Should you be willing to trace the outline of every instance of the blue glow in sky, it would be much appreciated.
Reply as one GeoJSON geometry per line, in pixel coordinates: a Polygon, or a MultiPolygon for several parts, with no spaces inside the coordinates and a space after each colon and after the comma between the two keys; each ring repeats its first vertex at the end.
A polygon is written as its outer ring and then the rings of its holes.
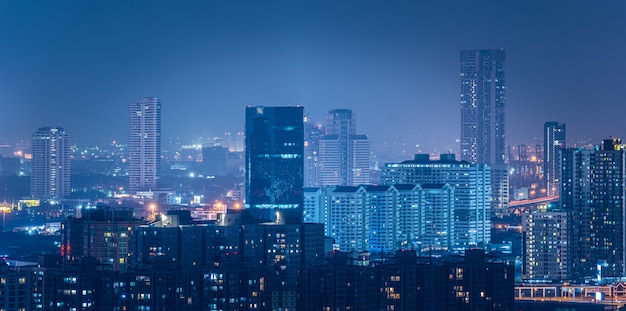
{"type": "MultiPolygon", "coordinates": [[[[459,49],[504,48],[507,53],[507,143],[529,143],[541,135],[543,122],[553,120],[567,123],[569,138],[588,136],[597,141],[610,135],[626,138],[625,124],[621,121],[626,112],[623,91],[626,81],[626,2],[620,0],[590,1],[238,1],[113,1],[0,1],[0,137],[29,137],[41,125],[64,126],[73,138],[82,140],[112,138],[127,140],[128,102],[138,100],[147,92],[163,101],[163,136],[190,139],[200,136],[218,136],[227,131],[242,131],[245,105],[301,105],[320,123],[330,108],[350,108],[356,112],[358,131],[371,137],[375,145],[411,137],[423,152],[458,149],[460,113],[459,100],[459,49]]],[[[408,153],[417,151],[410,144],[408,153]]]]}

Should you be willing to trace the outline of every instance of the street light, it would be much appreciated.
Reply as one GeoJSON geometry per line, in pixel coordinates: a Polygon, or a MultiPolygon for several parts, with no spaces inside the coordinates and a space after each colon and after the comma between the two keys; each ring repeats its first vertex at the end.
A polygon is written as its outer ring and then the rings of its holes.
{"type": "Polygon", "coordinates": [[[149,207],[151,210],[153,220],[156,221],[156,214],[155,212],[156,208],[156,204],[154,203],[150,203],[149,207]]]}

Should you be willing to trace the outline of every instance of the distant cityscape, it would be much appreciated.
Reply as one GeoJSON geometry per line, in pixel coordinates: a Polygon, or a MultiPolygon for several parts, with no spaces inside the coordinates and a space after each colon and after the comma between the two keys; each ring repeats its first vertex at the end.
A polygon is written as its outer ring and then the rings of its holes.
{"type": "Polygon", "coordinates": [[[169,103],[148,95],[128,103],[128,140],[74,144],[69,128],[43,126],[35,129],[31,140],[0,144],[0,209],[3,219],[0,243],[0,310],[561,310],[568,307],[578,310],[616,310],[626,304],[626,145],[614,136],[593,145],[567,145],[566,125],[556,120],[544,120],[543,141],[532,145],[508,145],[506,139],[506,102],[505,49],[460,50],[460,109],[460,129],[459,152],[417,153],[401,158],[373,150],[368,134],[359,132],[357,111],[340,107],[328,111],[325,120],[314,120],[302,106],[241,106],[245,129],[191,143],[167,138],[161,127],[162,107],[169,103]]]}

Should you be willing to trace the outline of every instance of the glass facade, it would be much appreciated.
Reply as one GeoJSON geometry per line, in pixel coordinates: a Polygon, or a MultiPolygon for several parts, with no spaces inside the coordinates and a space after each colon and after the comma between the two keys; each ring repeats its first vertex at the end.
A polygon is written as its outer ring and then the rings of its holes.
{"type": "Polygon", "coordinates": [[[266,107],[246,107],[246,166],[245,175],[246,207],[260,209],[302,209],[303,203],[303,156],[304,140],[303,107],[266,107]]]}

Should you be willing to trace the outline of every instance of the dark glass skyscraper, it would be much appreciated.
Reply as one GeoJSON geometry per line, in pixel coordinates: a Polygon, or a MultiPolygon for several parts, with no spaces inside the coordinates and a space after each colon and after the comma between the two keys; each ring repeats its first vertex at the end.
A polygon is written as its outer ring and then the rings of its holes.
{"type": "Polygon", "coordinates": [[[246,107],[246,166],[245,175],[246,207],[253,209],[282,210],[287,209],[300,212],[300,218],[303,205],[303,152],[304,140],[303,107],[246,107]]]}
{"type": "Polygon", "coordinates": [[[461,160],[467,162],[493,165],[505,163],[505,93],[505,74],[504,69],[505,53],[504,49],[489,49],[485,50],[460,50],[461,72],[461,160]]]}

